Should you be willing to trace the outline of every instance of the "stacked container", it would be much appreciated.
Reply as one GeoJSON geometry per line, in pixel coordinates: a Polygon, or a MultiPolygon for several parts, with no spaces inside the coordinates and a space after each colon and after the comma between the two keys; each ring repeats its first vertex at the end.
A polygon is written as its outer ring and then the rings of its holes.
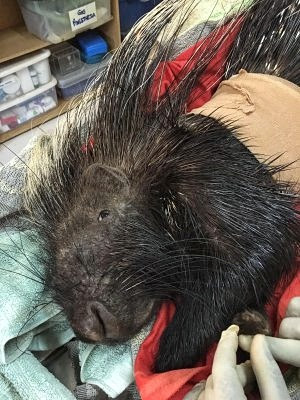
{"type": "MultiPolygon", "coordinates": [[[[101,61],[97,63],[87,64],[80,59],[81,54],[80,50],[67,42],[51,46],[51,54],[50,63],[52,72],[57,80],[57,91],[59,96],[65,99],[75,96],[93,88],[95,79],[101,75],[106,67],[111,57],[109,53],[101,57],[101,61]]],[[[94,49],[93,42],[88,41],[92,46],[92,50],[94,49]]]]}
{"type": "Polygon", "coordinates": [[[30,56],[24,56],[19,58],[13,62],[7,62],[0,65],[0,133],[8,131],[29,120],[36,116],[53,108],[57,105],[57,98],[55,88],[57,81],[51,74],[49,64],[50,50],[41,50],[31,54],[30,56]]]}
{"type": "Polygon", "coordinates": [[[109,55],[99,63],[87,64],[82,62],[80,69],[65,75],[59,73],[55,74],[55,76],[58,82],[57,86],[57,90],[60,97],[67,99],[73,96],[83,93],[88,90],[92,90],[95,83],[96,78],[102,73],[107,64],[109,60],[109,55]]]}

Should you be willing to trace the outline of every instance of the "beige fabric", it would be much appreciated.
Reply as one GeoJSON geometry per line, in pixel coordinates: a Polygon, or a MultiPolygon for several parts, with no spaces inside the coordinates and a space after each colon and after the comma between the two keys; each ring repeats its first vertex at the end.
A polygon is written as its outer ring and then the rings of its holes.
{"type": "Polygon", "coordinates": [[[210,115],[215,118],[234,122],[234,126],[239,126],[238,132],[250,141],[245,145],[255,154],[258,159],[262,160],[283,154],[274,164],[283,164],[291,162],[296,162],[289,169],[281,173],[278,178],[297,183],[300,188],[300,88],[284,79],[268,75],[251,73],[241,70],[239,74],[221,83],[217,91],[210,101],[200,108],[194,109],[192,113],[210,115]]]}

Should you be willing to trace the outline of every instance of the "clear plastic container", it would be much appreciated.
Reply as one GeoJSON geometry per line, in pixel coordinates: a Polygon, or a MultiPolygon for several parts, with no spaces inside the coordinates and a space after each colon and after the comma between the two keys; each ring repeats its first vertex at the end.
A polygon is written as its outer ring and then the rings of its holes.
{"type": "Polygon", "coordinates": [[[105,23],[111,19],[111,11],[110,0],[22,0],[18,0],[27,28],[31,32],[43,40],[53,43],[58,43],[69,39],[73,37],[78,33],[87,29],[92,29],[105,23]]]}
{"type": "Polygon", "coordinates": [[[39,115],[57,106],[57,97],[55,87],[57,81],[53,76],[51,81],[35,90],[20,97],[4,104],[0,105],[0,134],[13,129],[39,115]]]}
{"type": "Polygon", "coordinates": [[[65,75],[74,71],[78,70],[81,66],[80,51],[69,43],[66,42],[55,45],[51,47],[51,52],[50,63],[51,69],[54,74],[58,74],[65,75]]]}
{"type": "Polygon", "coordinates": [[[57,86],[57,90],[60,97],[64,98],[68,98],[79,94],[89,89],[92,89],[92,85],[94,78],[102,73],[104,69],[107,65],[111,56],[107,55],[100,63],[94,64],[87,64],[83,63],[81,68],[67,75],[55,74],[55,76],[58,82],[57,86]]]}
{"type": "Polygon", "coordinates": [[[14,62],[9,61],[0,65],[0,105],[9,102],[35,90],[43,85],[47,84],[51,79],[51,74],[49,64],[50,50],[41,50],[19,58],[14,62]]]}

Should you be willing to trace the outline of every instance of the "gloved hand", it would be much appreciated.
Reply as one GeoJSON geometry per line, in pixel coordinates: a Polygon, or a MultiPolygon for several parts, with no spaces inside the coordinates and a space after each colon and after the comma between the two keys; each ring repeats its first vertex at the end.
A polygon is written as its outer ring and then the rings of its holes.
{"type": "Polygon", "coordinates": [[[289,400],[290,398],[283,376],[275,360],[283,362],[296,367],[300,367],[300,297],[294,297],[287,308],[286,317],[282,320],[279,331],[279,338],[267,337],[263,335],[249,336],[242,335],[238,337],[238,326],[233,325],[223,332],[216,351],[211,374],[206,382],[202,382],[194,387],[192,391],[186,395],[184,400],[247,400],[244,390],[245,386],[252,383],[256,379],[258,384],[262,400],[289,400]],[[238,346],[250,353],[250,361],[239,365],[236,364],[236,353],[238,346]]]}

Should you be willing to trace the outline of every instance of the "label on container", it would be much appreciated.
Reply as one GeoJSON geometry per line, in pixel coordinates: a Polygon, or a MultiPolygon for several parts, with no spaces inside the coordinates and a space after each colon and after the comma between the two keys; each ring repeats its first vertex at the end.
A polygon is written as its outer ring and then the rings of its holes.
{"type": "Polygon", "coordinates": [[[69,11],[69,17],[72,31],[75,31],[82,28],[94,23],[97,21],[97,17],[96,4],[95,2],[91,2],[91,3],[73,10],[69,11]]]}

